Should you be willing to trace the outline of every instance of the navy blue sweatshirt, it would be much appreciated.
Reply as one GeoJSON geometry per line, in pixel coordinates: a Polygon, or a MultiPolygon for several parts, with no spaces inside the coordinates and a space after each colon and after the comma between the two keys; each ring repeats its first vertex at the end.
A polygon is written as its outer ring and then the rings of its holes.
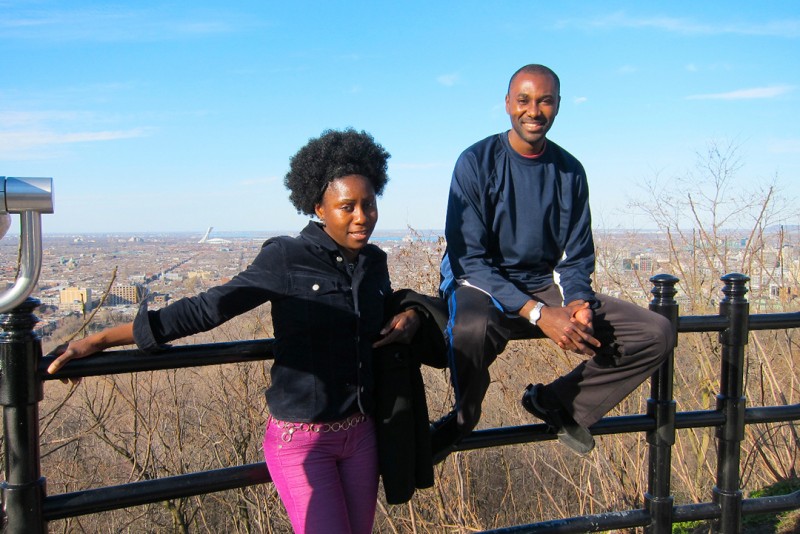
{"type": "Polygon", "coordinates": [[[449,279],[474,286],[490,294],[506,312],[515,313],[530,299],[529,292],[553,283],[560,285],[565,304],[578,299],[592,302],[594,298],[590,277],[594,270],[595,260],[586,175],[581,162],[549,139],[542,154],[535,158],[526,158],[514,151],[508,140],[508,131],[488,137],[465,150],[456,162],[450,189],[445,230],[448,251],[442,265],[443,289],[447,288],[449,279]]]}

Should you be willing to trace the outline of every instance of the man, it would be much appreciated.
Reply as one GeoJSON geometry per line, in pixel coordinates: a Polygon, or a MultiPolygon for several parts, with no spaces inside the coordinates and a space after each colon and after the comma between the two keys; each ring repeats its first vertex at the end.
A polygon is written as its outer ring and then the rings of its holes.
{"type": "Polygon", "coordinates": [[[579,454],[587,454],[595,445],[589,428],[645,380],[658,368],[675,343],[668,319],[633,304],[595,293],[590,285],[595,261],[586,175],[579,161],[546,137],[559,111],[561,82],[553,71],[543,65],[526,65],[512,75],[505,101],[512,127],[509,131],[488,137],[464,151],[455,165],[449,196],[446,223],[447,252],[442,264],[442,294],[448,300],[450,319],[446,332],[451,347],[449,356],[456,401],[455,410],[433,425],[433,459],[440,462],[477,424],[490,379],[488,369],[510,338],[543,334],[561,347],[589,358],[567,374],[546,385],[529,385],[522,397],[523,406],[557,432],[559,440],[579,454]]]}

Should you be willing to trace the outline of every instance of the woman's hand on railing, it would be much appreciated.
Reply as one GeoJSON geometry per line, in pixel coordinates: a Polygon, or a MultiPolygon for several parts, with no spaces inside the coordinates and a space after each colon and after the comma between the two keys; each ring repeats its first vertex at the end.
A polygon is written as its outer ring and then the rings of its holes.
{"type": "MultiPolygon", "coordinates": [[[[54,374],[72,360],[87,357],[112,347],[133,344],[133,323],[127,323],[119,326],[112,327],[82,339],[57,347],[52,353],[58,357],[48,366],[47,373],[54,374]]],[[[80,377],[63,379],[62,382],[76,384],[80,382],[80,377]]]]}

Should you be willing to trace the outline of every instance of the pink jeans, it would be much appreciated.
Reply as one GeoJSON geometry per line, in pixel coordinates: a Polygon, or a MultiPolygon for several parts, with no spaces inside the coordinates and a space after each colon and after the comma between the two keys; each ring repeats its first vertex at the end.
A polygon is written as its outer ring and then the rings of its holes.
{"type": "MultiPolygon", "coordinates": [[[[376,435],[373,419],[369,418],[346,430],[332,431],[308,431],[308,425],[297,423],[283,423],[270,417],[267,423],[263,446],[267,466],[278,493],[286,509],[295,533],[368,534],[372,531],[377,500],[378,476],[376,435]],[[295,431],[289,431],[293,424],[295,431]]],[[[331,426],[324,426],[321,430],[330,430],[331,426]]],[[[322,425],[312,425],[318,429],[322,425]]]]}

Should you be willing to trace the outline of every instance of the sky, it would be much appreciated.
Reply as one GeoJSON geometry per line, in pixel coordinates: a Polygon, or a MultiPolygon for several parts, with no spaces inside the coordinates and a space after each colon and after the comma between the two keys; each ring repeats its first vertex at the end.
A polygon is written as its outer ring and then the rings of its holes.
{"type": "Polygon", "coordinates": [[[136,232],[231,232],[244,231],[297,232],[308,221],[291,206],[283,181],[291,155],[326,129],[351,127],[371,133],[390,153],[389,182],[380,201],[379,230],[443,228],[448,187],[455,159],[469,145],[510,127],[503,103],[510,75],[524,64],[541,63],[553,68],[561,78],[561,108],[549,137],[581,160],[588,174],[594,225],[609,228],[647,227],[647,219],[632,209],[647,178],[684,176],[710,142],[733,143],[743,164],[736,178],[742,186],[774,181],[785,199],[800,197],[800,7],[796,1],[716,2],[563,1],[559,2],[480,1],[330,2],[302,1],[178,2],[0,1],[0,177],[53,177],[55,213],[42,216],[43,233],[136,232]]]}

